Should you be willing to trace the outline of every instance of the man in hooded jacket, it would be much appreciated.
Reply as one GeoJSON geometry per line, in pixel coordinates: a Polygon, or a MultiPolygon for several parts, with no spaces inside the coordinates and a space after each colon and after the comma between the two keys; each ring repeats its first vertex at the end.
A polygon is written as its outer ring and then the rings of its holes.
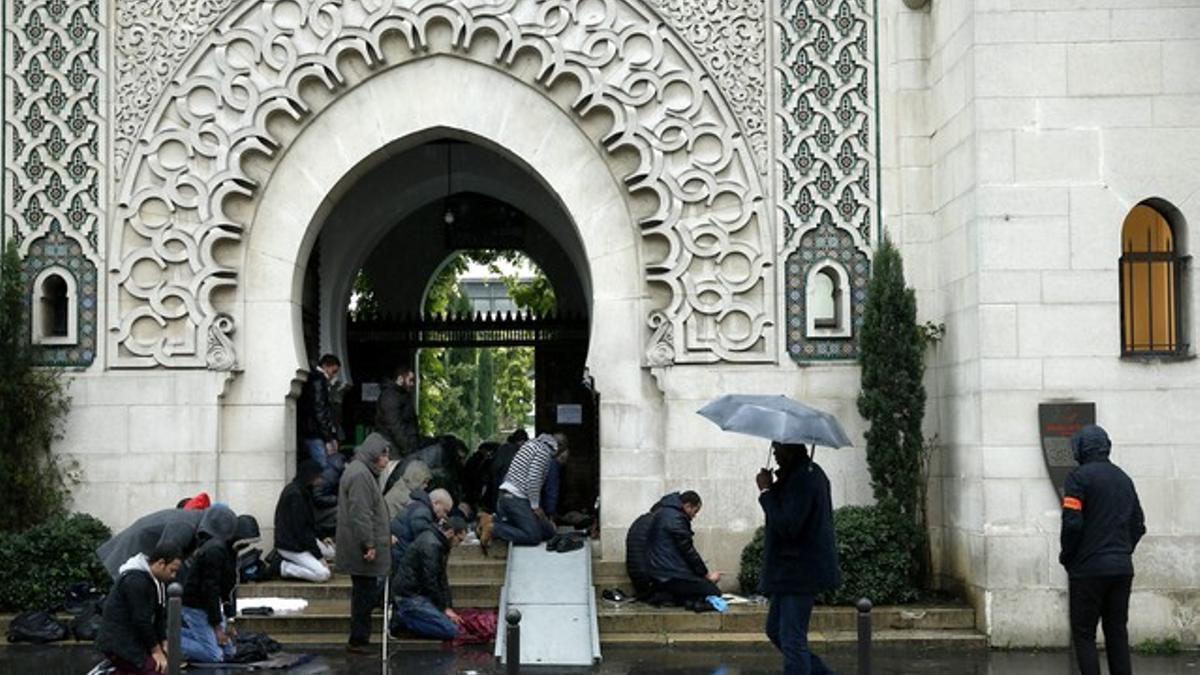
{"type": "Polygon", "coordinates": [[[321,467],[311,460],[305,460],[299,465],[296,476],[281,492],[274,515],[276,549],[282,559],[280,563],[280,575],[285,578],[295,578],[319,583],[327,581],[331,575],[330,567],[324,560],[333,553],[332,548],[327,546],[318,538],[312,492],[322,479],[321,467]]]}
{"type": "Polygon", "coordinates": [[[1112,441],[1100,426],[1090,425],[1077,432],[1071,439],[1074,458],[1079,465],[1066,477],[1062,509],[1060,562],[1068,572],[1070,622],[1076,657],[1082,675],[1101,675],[1096,642],[1096,626],[1099,621],[1103,626],[1110,675],[1125,675],[1132,672],[1127,630],[1128,606],[1134,572],[1132,555],[1145,530],[1144,515],[1132,479],[1109,460],[1112,441]]]}
{"type": "Polygon", "coordinates": [[[101,625],[96,640],[96,648],[106,656],[116,669],[117,675],[145,675],[163,673],[167,671],[166,600],[166,587],[176,576],[182,563],[180,549],[168,543],[147,554],[138,552],[118,568],[117,580],[105,599],[101,625]]]}
{"type": "Polygon", "coordinates": [[[218,663],[233,655],[234,643],[226,634],[226,626],[222,606],[226,594],[236,583],[236,561],[233,551],[233,545],[238,526],[238,518],[231,509],[222,504],[216,504],[207,510],[199,528],[199,546],[189,562],[184,582],[182,615],[181,650],[186,660],[202,663],[218,663]]]}
{"type": "Polygon", "coordinates": [[[388,509],[378,481],[379,473],[387,466],[389,445],[382,435],[372,432],[356,450],[354,461],[346,468],[339,485],[336,542],[336,564],[339,571],[350,574],[352,582],[350,635],[347,650],[356,653],[369,653],[370,615],[379,598],[379,579],[389,573],[391,565],[389,521],[388,509]]]}

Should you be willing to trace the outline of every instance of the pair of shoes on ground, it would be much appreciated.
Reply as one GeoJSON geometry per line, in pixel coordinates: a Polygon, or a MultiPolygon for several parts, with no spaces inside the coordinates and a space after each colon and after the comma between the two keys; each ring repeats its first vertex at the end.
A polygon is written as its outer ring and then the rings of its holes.
{"type": "Polygon", "coordinates": [[[632,599],[624,593],[620,588],[610,588],[602,590],[602,598],[612,602],[624,602],[632,599]]]}
{"type": "Polygon", "coordinates": [[[564,553],[580,549],[584,546],[584,540],[582,534],[572,533],[556,535],[546,542],[546,550],[555,552],[564,553]]]}

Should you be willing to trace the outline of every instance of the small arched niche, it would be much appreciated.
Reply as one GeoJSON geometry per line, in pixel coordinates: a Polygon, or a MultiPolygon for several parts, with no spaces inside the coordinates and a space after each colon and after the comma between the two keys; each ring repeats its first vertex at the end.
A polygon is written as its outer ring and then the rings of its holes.
{"type": "Polygon", "coordinates": [[[73,275],[63,268],[52,267],[42,271],[34,280],[33,287],[31,326],[33,343],[41,345],[75,345],[78,340],[77,313],[77,286],[73,275]]]}
{"type": "Polygon", "coordinates": [[[818,262],[810,268],[806,281],[806,335],[810,338],[825,338],[852,337],[850,316],[851,312],[849,286],[849,275],[841,264],[831,258],[818,262]]]}

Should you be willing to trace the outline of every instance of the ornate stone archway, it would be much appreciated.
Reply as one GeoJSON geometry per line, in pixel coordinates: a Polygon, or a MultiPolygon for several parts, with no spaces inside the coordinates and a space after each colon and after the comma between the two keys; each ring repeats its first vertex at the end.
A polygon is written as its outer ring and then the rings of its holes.
{"type": "MultiPolygon", "coordinates": [[[[379,73],[441,53],[467,58],[528,82],[556,101],[599,146],[611,173],[621,179],[641,230],[643,275],[651,301],[642,320],[649,335],[642,362],[652,365],[720,361],[770,361],[775,358],[770,238],[759,179],[750,149],[726,103],[686,44],[636,0],[508,1],[498,5],[466,0],[400,6],[388,0],[267,0],[247,3],[231,12],[197,47],[166,90],[131,153],[120,190],[110,252],[109,362],[112,367],[238,368],[245,308],[238,295],[245,264],[242,242],[255,216],[261,185],[296,133],[325,105],[379,73]]],[[[486,105],[485,97],[463,99],[462,105],[486,105]]]]}

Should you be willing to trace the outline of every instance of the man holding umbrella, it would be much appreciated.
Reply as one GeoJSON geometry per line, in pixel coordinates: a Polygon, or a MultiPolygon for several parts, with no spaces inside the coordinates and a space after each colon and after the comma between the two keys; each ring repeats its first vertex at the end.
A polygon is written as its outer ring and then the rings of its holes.
{"type": "Polygon", "coordinates": [[[774,442],[772,448],[779,468],[773,477],[770,470],[764,468],[755,478],[760,491],[759,502],[766,516],[764,558],[759,591],[771,599],[766,628],[768,638],[784,655],[784,672],[788,675],[803,675],[832,672],[808,647],[808,629],[816,593],[836,587],[841,581],[833,522],[829,480],[821,467],[811,460],[804,444],[774,442]]]}
{"type": "Polygon", "coordinates": [[[852,445],[837,419],[832,415],[779,395],[724,395],[697,412],[726,430],[772,440],[772,451],[779,468],[774,474],[764,467],[756,477],[760,503],[766,518],[763,567],[760,577],[760,591],[771,599],[766,631],[772,643],[784,654],[784,673],[794,675],[832,672],[808,647],[808,629],[816,595],[841,583],[829,481],[823,470],[812,459],[805,444],[838,448],[852,445]]]}

